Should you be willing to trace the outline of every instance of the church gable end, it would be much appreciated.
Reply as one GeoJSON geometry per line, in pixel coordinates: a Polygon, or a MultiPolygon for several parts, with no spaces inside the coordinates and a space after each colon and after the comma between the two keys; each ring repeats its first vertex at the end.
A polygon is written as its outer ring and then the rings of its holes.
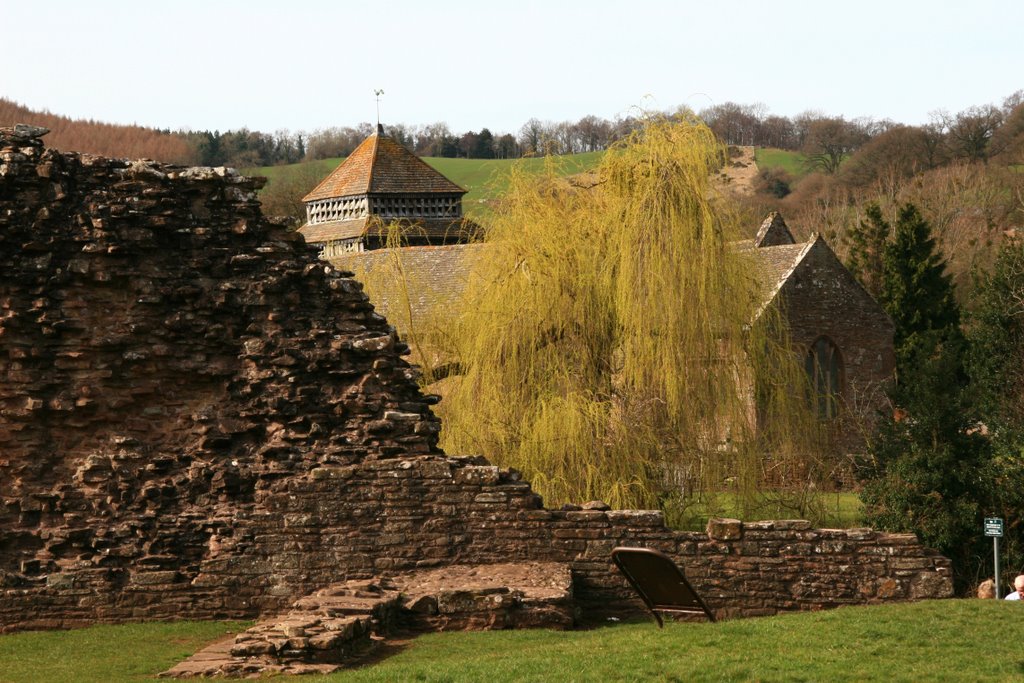
{"type": "MultiPolygon", "coordinates": [[[[885,400],[883,390],[890,380],[894,369],[893,324],[882,308],[862,287],[820,236],[816,237],[783,283],[778,295],[789,329],[792,344],[799,353],[809,354],[819,339],[826,338],[842,357],[842,402],[867,415],[875,411],[885,400]]],[[[857,435],[851,431],[850,446],[857,435]]]]}

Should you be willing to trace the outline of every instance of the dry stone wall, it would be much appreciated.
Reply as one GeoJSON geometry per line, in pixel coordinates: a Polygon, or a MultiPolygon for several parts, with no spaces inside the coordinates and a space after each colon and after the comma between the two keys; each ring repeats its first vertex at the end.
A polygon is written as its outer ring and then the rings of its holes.
{"type": "Polygon", "coordinates": [[[571,562],[576,599],[584,616],[598,618],[639,607],[608,562],[612,546],[636,543],[674,554],[721,617],[884,600],[947,596],[951,591],[948,561],[922,548],[914,537],[859,530],[811,530],[806,522],[715,523],[707,534],[669,532],[657,511],[548,510],[520,476],[473,458],[448,458],[435,447],[439,426],[391,327],[375,312],[357,282],[319,262],[301,237],[261,217],[254,195],[259,183],[227,169],[189,168],[107,159],[44,149],[38,128],[0,128],[0,630],[69,626],[130,619],[248,617],[281,609],[303,595],[329,584],[429,567],[521,561],[571,562]]]}

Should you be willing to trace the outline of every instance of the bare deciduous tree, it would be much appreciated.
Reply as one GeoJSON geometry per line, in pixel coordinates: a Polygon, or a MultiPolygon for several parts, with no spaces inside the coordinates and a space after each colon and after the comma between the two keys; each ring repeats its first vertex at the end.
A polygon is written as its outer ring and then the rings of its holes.
{"type": "Polygon", "coordinates": [[[869,136],[856,122],[846,121],[842,116],[832,118],[824,118],[808,121],[806,135],[802,149],[809,166],[829,174],[836,174],[843,160],[867,140],[869,136]]]}
{"type": "Polygon", "coordinates": [[[955,157],[986,163],[991,156],[999,151],[991,148],[991,142],[996,131],[1004,120],[1004,112],[991,104],[984,106],[973,106],[954,115],[940,111],[938,115],[946,132],[946,138],[952,152],[955,157]]]}

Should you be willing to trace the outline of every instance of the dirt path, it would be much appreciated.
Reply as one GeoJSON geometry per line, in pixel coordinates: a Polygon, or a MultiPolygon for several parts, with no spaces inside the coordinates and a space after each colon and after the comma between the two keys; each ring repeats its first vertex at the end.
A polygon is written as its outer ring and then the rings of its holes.
{"type": "Polygon", "coordinates": [[[740,155],[729,159],[721,173],[715,177],[716,184],[738,194],[747,195],[754,194],[753,183],[758,171],[754,156],[754,146],[730,146],[730,150],[739,149],[740,155]]]}
{"type": "MultiPolygon", "coordinates": [[[[720,172],[712,176],[712,183],[717,188],[742,195],[754,195],[754,188],[753,183],[758,173],[755,157],[755,148],[751,146],[729,146],[729,150],[739,150],[739,155],[731,157],[720,172]]],[[[600,184],[600,179],[596,170],[590,170],[567,176],[563,179],[570,186],[578,188],[589,188],[600,184]]]]}

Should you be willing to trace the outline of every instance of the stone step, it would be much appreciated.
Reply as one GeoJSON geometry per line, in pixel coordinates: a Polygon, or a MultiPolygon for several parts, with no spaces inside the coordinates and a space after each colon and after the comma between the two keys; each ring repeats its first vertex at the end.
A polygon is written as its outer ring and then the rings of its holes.
{"type": "Polygon", "coordinates": [[[293,674],[308,673],[328,673],[371,649],[374,641],[372,634],[389,629],[390,615],[398,609],[400,594],[387,583],[361,580],[348,582],[324,589],[298,600],[289,612],[270,619],[262,620],[231,640],[217,642],[160,675],[175,678],[201,676],[218,676],[239,677],[275,673],[293,674]]]}

